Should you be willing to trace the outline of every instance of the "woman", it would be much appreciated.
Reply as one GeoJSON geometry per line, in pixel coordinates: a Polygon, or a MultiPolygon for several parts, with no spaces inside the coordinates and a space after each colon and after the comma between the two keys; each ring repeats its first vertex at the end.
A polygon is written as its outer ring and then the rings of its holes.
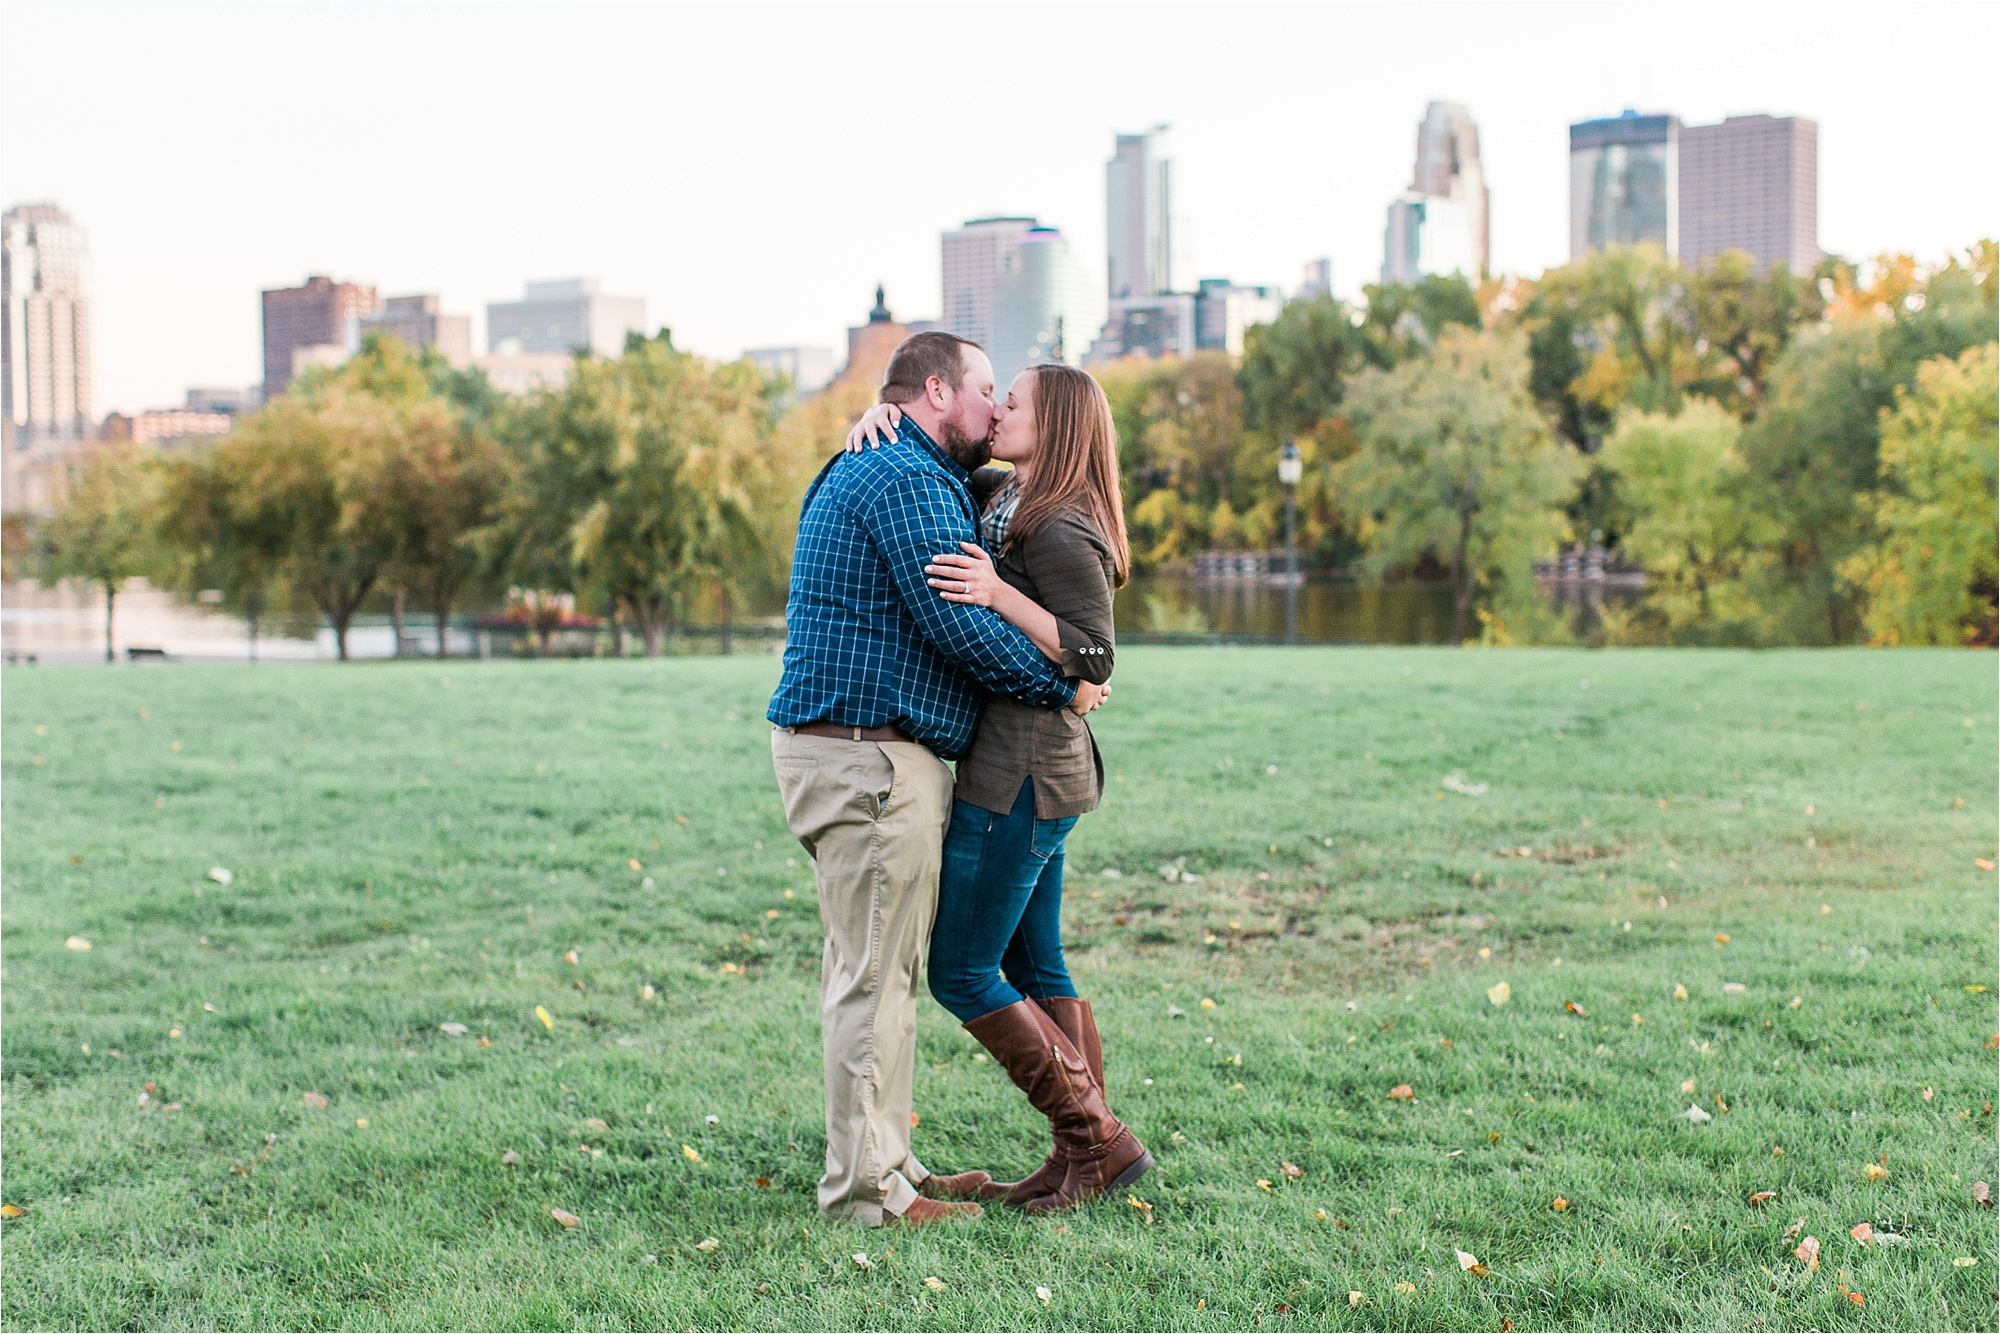
{"type": "MultiPolygon", "coordinates": [[[[1105,1105],[1102,1047],[1088,1000],[1078,997],[1064,964],[1060,933],[1063,842],[1078,818],[1100,804],[1103,766],[1087,723],[1071,711],[1038,709],[990,696],[972,750],[958,765],[953,813],[946,834],[929,963],[930,991],[997,1060],[1050,1122],[1054,1147],[1041,1168],[1019,1182],[985,1184],[982,1194],[1039,1214],[1069,1208],[1129,1185],[1154,1166],[1150,1153],[1105,1105]]],[[[1113,667],[1113,594],[1129,574],[1129,556],[1119,491],[1115,430],[1106,394],[1090,376],[1065,365],[1032,365],[1014,380],[996,423],[992,455],[1014,469],[980,469],[970,484],[983,509],[982,546],[968,543],[928,565],[929,585],[950,601],[987,606],[1021,630],[1068,675],[1103,685],[1113,667]]],[[[879,405],[849,435],[851,449],[900,419],[893,405],[879,405]]]]}

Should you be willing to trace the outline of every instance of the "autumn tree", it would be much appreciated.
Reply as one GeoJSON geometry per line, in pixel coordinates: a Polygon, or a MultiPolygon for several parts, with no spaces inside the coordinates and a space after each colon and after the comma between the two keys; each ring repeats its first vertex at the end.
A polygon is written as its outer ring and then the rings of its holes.
{"type": "Polygon", "coordinates": [[[2000,375],[2000,346],[1990,342],[1952,359],[1939,356],[1919,366],[1914,387],[1897,387],[1895,409],[1885,412],[1880,451],[1880,486],[1860,500],[1879,536],[1841,564],[1841,577],[1866,594],[1865,627],[1873,645],[1993,645],[1996,637],[1996,532],[2000,530],[1995,488],[2000,485],[2000,375]]]}
{"type": "Polygon", "coordinates": [[[100,584],[105,590],[105,660],[114,661],[114,615],[116,594],[127,580],[149,572],[156,565],[156,505],[159,492],[159,474],[154,459],[140,447],[125,441],[82,450],[66,464],[62,497],[56,510],[35,529],[39,578],[45,587],[68,577],[100,584]]]}
{"type": "Polygon", "coordinates": [[[1453,600],[1453,643],[1464,641],[1474,594],[1479,588],[1530,579],[1533,556],[1552,547],[1568,530],[1562,510],[1575,485],[1575,455],[1557,446],[1528,389],[1530,368],[1524,339],[1517,334],[1489,335],[1455,327],[1443,331],[1430,352],[1387,371],[1372,370],[1356,384],[1350,400],[1360,451],[1338,468],[1337,483],[1351,523],[1367,549],[1363,568],[1375,578],[1428,556],[1449,569],[1453,600]]]}

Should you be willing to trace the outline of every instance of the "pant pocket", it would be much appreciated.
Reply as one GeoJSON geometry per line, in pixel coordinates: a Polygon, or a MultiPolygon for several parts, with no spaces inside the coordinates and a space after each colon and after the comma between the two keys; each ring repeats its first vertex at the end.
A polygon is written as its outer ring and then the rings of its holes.
{"type": "Polygon", "coordinates": [[[1034,823],[1030,844],[1030,853],[1036,860],[1045,862],[1061,852],[1067,835],[1076,823],[1076,816],[1053,820],[1037,819],[1034,823]]]}

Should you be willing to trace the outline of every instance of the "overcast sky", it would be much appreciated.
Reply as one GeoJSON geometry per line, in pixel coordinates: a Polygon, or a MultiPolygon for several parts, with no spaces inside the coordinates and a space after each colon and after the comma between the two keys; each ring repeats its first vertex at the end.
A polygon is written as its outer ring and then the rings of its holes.
{"type": "Polygon", "coordinates": [[[260,379],[260,290],[324,273],[398,293],[441,292],[448,310],[471,315],[483,351],[485,302],[518,296],[523,279],[596,274],[611,293],[640,295],[681,346],[727,358],[747,347],[803,343],[841,347],[880,279],[899,318],[938,313],[940,231],[981,213],[1029,213],[1066,231],[1090,274],[1104,272],[1104,165],[1115,132],[1171,123],[1186,280],[1214,276],[1294,287],[1305,260],[1331,255],[1341,292],[1373,280],[1381,264],[1384,205],[1410,181],[1417,123],[1432,98],[1464,102],[1477,120],[1492,199],[1493,265],[1529,275],[1566,260],[1567,124],[1633,107],[1703,123],[1749,111],[1812,117],[1820,124],[1820,244],[1855,257],[1892,249],[1937,256],[2000,228],[1989,70],[2000,6],[1984,4],[1033,4],[1006,4],[850,5],[7,4],[0,8],[0,203],[55,200],[87,227],[94,248],[99,412],[177,404],[188,385],[243,385],[260,379]]]}

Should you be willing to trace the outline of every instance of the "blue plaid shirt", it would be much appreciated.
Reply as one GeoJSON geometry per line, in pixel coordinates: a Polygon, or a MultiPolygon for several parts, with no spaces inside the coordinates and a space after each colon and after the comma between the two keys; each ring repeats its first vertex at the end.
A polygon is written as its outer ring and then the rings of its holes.
{"type": "Polygon", "coordinates": [[[959,759],[971,746],[983,705],[982,687],[1037,707],[1062,708],[1074,699],[1075,685],[1022,633],[987,608],[947,601],[928,585],[923,566],[940,554],[956,553],[959,541],[977,541],[978,511],[966,486],[968,473],[906,415],[893,442],[877,450],[838,456],[818,475],[805,497],[791,575],[783,675],[766,717],[779,727],[818,721],[863,728],[897,724],[944,759],[959,759]]]}

